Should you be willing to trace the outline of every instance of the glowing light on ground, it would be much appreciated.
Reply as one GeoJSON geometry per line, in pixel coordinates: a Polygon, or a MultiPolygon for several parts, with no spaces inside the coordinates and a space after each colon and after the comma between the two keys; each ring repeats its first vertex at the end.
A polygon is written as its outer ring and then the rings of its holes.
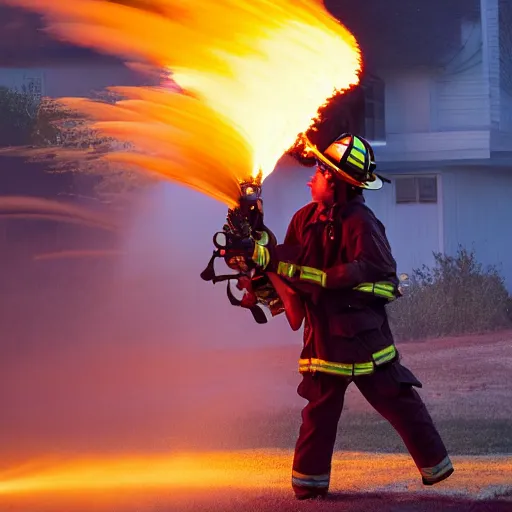
{"type": "MultiPolygon", "coordinates": [[[[98,491],[122,501],[123,495],[120,491],[133,492],[143,491],[200,490],[238,489],[253,490],[268,488],[279,490],[289,489],[291,452],[284,450],[248,450],[232,452],[183,453],[171,455],[121,456],[116,458],[96,457],[65,461],[43,461],[13,468],[0,475],[0,497],[15,496],[22,497],[45,494],[56,496],[84,491],[93,492],[98,491]]],[[[374,490],[384,488],[399,490],[425,491],[416,468],[408,455],[352,453],[337,453],[334,457],[332,491],[374,490]]],[[[512,471],[512,458],[504,456],[488,457],[453,457],[456,472],[451,478],[435,487],[436,492],[448,492],[462,489],[467,493],[477,493],[489,487],[510,486],[509,476],[512,471]]]]}

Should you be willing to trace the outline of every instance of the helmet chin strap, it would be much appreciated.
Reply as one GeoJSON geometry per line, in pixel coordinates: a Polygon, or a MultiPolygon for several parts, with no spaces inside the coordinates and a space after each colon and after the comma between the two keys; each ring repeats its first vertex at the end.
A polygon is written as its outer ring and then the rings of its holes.
{"type": "Polygon", "coordinates": [[[356,187],[344,181],[340,178],[337,178],[331,174],[329,181],[331,187],[333,191],[333,205],[340,204],[345,204],[353,198],[360,194],[360,193],[356,187]],[[341,197],[341,191],[343,191],[343,197],[341,197]]]}

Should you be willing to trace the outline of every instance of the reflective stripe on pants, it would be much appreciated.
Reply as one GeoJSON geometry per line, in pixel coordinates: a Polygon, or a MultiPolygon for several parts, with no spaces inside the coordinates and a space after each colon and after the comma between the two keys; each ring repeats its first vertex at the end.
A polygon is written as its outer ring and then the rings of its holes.
{"type": "Polygon", "coordinates": [[[330,473],[319,475],[307,475],[296,471],[292,471],[292,486],[320,489],[325,489],[329,487],[330,477],[330,473]]]}
{"type": "Polygon", "coordinates": [[[450,475],[447,474],[453,472],[453,466],[449,457],[450,456],[446,456],[440,463],[435,466],[427,468],[420,468],[420,472],[422,476],[423,482],[426,485],[430,485],[438,482],[450,475]]]}

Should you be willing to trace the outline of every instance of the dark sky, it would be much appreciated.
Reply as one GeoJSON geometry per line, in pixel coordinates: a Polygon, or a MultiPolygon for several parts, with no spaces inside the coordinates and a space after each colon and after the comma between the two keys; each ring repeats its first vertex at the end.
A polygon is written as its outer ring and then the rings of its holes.
{"type": "MultiPolygon", "coordinates": [[[[351,0],[326,0],[326,7],[335,16],[343,20],[344,24],[353,32],[361,44],[368,66],[375,69],[381,67],[408,67],[416,65],[432,65],[438,63],[455,51],[461,46],[460,23],[462,18],[477,19],[479,15],[479,0],[433,0],[429,1],[409,0],[366,0],[359,2],[351,0]]],[[[21,61],[39,61],[43,59],[87,58],[94,55],[92,52],[67,46],[56,42],[37,29],[42,26],[38,16],[16,9],[0,6],[0,65],[20,65],[21,61]]]]}
{"type": "Polygon", "coordinates": [[[35,65],[36,66],[47,60],[69,60],[95,58],[101,58],[96,54],[89,50],[61,43],[50,37],[42,31],[43,24],[39,15],[19,9],[4,6],[0,6],[0,66],[14,66],[19,67],[35,65]]]}

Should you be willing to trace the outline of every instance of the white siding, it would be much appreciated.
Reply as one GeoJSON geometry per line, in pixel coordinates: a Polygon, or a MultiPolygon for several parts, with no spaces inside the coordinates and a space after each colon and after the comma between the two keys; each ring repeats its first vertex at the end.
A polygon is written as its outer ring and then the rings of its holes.
{"type": "MultiPolygon", "coordinates": [[[[509,142],[508,147],[502,149],[504,150],[507,149],[512,152],[512,82],[510,88],[510,93],[504,89],[501,90],[500,99],[501,104],[500,121],[500,131],[509,135],[509,142]]],[[[512,65],[512,58],[511,60],[511,67],[512,65]]]]}
{"type": "Polygon", "coordinates": [[[495,94],[499,102],[497,114],[498,118],[498,123],[492,135],[492,149],[496,151],[512,151],[512,61],[511,57],[512,51],[512,3],[508,0],[499,0],[498,4],[499,8],[499,45],[493,47],[495,68],[499,70],[499,88],[495,94]]]}
{"type": "Polygon", "coordinates": [[[489,128],[489,108],[488,87],[483,72],[483,67],[480,55],[480,62],[469,63],[470,68],[464,71],[457,71],[452,74],[446,73],[438,77],[432,84],[433,93],[432,126],[433,131],[450,131],[475,130],[489,128]]]}
{"type": "Polygon", "coordinates": [[[510,205],[510,192],[512,188],[512,168],[497,171],[491,168],[485,169],[460,169],[443,172],[444,220],[444,237],[445,249],[448,254],[454,254],[459,243],[471,250],[473,246],[478,258],[485,265],[491,264],[500,266],[509,288],[512,292],[512,235],[510,225],[512,217],[510,205]]]}
{"type": "MultiPolygon", "coordinates": [[[[442,208],[440,204],[396,204],[394,183],[385,185],[380,191],[368,191],[364,193],[368,205],[375,213],[385,226],[387,235],[395,258],[397,262],[398,272],[411,273],[413,269],[418,268],[425,264],[432,265],[434,261],[433,252],[443,252],[442,241],[442,208]]],[[[441,199],[441,181],[438,177],[438,194],[441,199]]],[[[389,177],[393,180],[393,176],[389,177]]]]}
{"type": "Polygon", "coordinates": [[[486,56],[483,50],[482,42],[487,33],[486,28],[479,22],[467,22],[462,24],[461,47],[459,51],[448,59],[432,81],[432,131],[449,131],[476,130],[489,129],[490,125],[489,104],[489,87],[486,56]]]}
{"type": "Polygon", "coordinates": [[[499,28],[500,32],[499,37],[499,61],[500,83],[500,124],[499,129],[503,132],[512,132],[512,61],[511,57],[512,51],[512,2],[509,0],[499,0],[499,28]]]}
{"type": "Polygon", "coordinates": [[[491,151],[512,151],[512,61],[510,57],[512,53],[512,3],[508,0],[481,0],[482,12],[483,31],[484,74],[489,86],[491,132],[491,151]]]}
{"type": "Polygon", "coordinates": [[[432,132],[409,134],[393,134],[387,136],[386,146],[374,148],[377,161],[386,162],[435,161],[442,160],[475,159],[490,158],[490,130],[475,130],[473,131],[432,132]]]}
{"type": "Polygon", "coordinates": [[[430,131],[430,75],[425,72],[415,72],[403,75],[401,74],[386,79],[385,91],[386,133],[391,134],[413,133],[426,132],[430,131]]]}
{"type": "Polygon", "coordinates": [[[484,72],[484,76],[489,88],[489,95],[490,103],[489,107],[490,121],[493,129],[498,129],[499,125],[500,111],[500,83],[499,28],[499,19],[498,0],[481,0],[481,15],[483,31],[483,38],[484,72]]]}
{"type": "MultiPolygon", "coordinates": [[[[437,69],[414,70],[385,77],[386,91],[386,147],[376,149],[379,161],[430,161],[465,159],[484,159],[490,157],[491,143],[491,101],[489,84],[488,59],[482,45],[483,37],[481,23],[466,21],[461,26],[461,49],[454,55],[446,57],[446,62],[437,69]]],[[[483,33],[487,37],[487,25],[483,33]]]]}

